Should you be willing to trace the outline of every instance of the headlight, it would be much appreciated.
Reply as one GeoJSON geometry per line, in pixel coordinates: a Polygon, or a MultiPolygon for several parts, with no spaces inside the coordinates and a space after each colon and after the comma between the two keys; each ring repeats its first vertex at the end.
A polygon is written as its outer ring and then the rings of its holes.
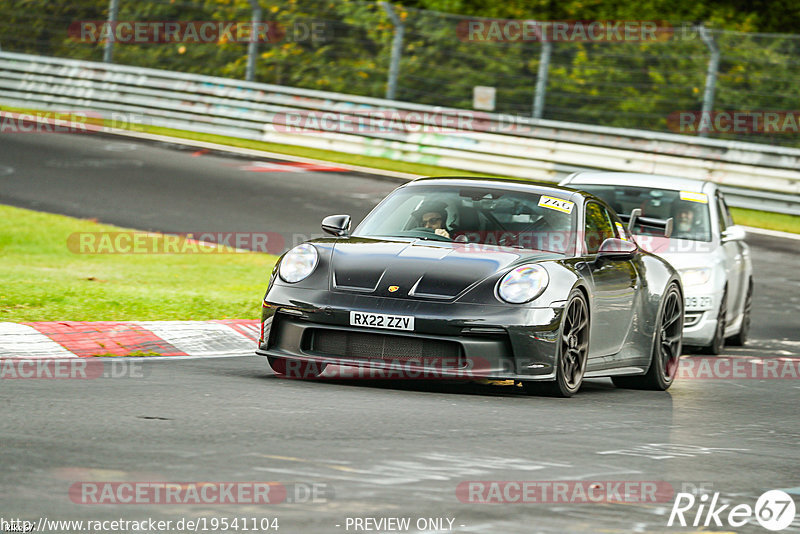
{"type": "Polygon", "coordinates": [[[710,280],[712,272],[712,268],[692,268],[688,269],[678,270],[684,286],[698,286],[706,284],[710,280]]]}
{"type": "Polygon", "coordinates": [[[498,286],[498,294],[504,301],[515,304],[527,302],[539,296],[544,290],[549,282],[549,276],[546,270],[540,266],[536,265],[523,265],[512,270],[503,277],[498,286]]]}
{"type": "Polygon", "coordinates": [[[280,277],[286,282],[291,283],[296,283],[306,278],[312,273],[318,262],[318,254],[315,248],[309,244],[301,244],[289,251],[282,259],[279,270],[280,277]]]}

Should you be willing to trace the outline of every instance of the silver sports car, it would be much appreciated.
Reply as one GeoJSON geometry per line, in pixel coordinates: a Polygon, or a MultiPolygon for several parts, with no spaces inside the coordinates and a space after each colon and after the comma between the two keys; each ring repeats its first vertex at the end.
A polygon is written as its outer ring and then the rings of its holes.
{"type": "Polygon", "coordinates": [[[753,290],[753,275],[749,246],[744,242],[745,230],[734,223],[721,191],[711,182],[674,177],[631,173],[601,172],[574,173],[560,184],[591,193],[605,200],[629,224],[640,246],[667,259],[680,273],[685,291],[686,316],[683,340],[685,344],[699,347],[712,354],[719,354],[726,343],[741,346],[746,342],[749,330],[753,290]],[[647,220],[672,218],[672,234],[665,238],[663,230],[647,224],[647,220]],[[636,221],[630,222],[632,210],[636,210],[636,221]]]}

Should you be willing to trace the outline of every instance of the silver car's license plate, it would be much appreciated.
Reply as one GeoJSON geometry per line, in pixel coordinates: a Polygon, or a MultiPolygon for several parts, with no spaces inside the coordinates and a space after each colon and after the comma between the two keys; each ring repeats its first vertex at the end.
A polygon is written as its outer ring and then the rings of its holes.
{"type": "Polygon", "coordinates": [[[350,314],[350,324],[353,326],[388,329],[414,331],[414,316],[404,316],[351,311],[350,314]]]}
{"type": "Polygon", "coordinates": [[[699,297],[695,296],[686,296],[685,299],[685,306],[686,310],[701,310],[710,309],[712,306],[712,298],[709,296],[703,296],[699,297]]]}

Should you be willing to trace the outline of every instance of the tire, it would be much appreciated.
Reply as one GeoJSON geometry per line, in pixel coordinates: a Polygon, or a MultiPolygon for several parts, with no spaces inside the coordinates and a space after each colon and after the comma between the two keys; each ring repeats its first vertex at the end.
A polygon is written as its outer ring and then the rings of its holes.
{"type": "Polygon", "coordinates": [[[273,371],[279,376],[283,378],[308,379],[313,379],[319,377],[328,365],[324,363],[310,362],[269,356],[268,358],[269,364],[273,371]]]}
{"type": "Polygon", "coordinates": [[[753,284],[752,280],[750,280],[744,306],[741,326],[739,332],[732,337],[728,338],[727,343],[732,346],[745,346],[749,334],[751,319],[753,284]]]}
{"type": "Polygon", "coordinates": [[[663,391],[668,389],[672,384],[677,373],[682,347],[682,339],[684,308],[684,301],[676,284],[671,284],[664,295],[659,311],[651,351],[651,362],[647,373],[643,375],[611,377],[613,382],[617,387],[625,388],[663,391]]]}
{"type": "Polygon", "coordinates": [[[725,329],[727,325],[727,288],[723,294],[717,318],[717,324],[714,337],[710,345],[703,347],[702,352],[706,354],[717,355],[721,354],[723,352],[725,344],[725,329]]]}
{"type": "Polygon", "coordinates": [[[588,358],[590,317],[586,299],[580,290],[575,289],[571,293],[564,311],[559,332],[559,341],[556,360],[556,380],[544,382],[534,381],[523,381],[523,387],[527,393],[532,394],[559,397],[570,397],[577,393],[582,384],[588,358]]]}

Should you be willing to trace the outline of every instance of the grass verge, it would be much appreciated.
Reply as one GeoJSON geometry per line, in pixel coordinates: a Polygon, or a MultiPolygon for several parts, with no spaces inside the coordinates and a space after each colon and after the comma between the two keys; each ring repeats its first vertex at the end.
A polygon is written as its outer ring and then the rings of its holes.
{"type": "Polygon", "coordinates": [[[730,208],[733,217],[735,222],[742,225],[766,229],[800,234],[800,217],[793,215],[766,212],[742,208],[730,208]]]}
{"type": "MultiPolygon", "coordinates": [[[[82,232],[118,232],[124,229],[95,222],[0,205],[0,278],[4,282],[0,297],[0,321],[22,322],[29,321],[174,320],[203,320],[232,318],[259,319],[261,301],[275,256],[258,253],[245,253],[231,251],[166,254],[81,254],[71,251],[68,245],[69,235],[82,232]]],[[[179,250],[196,250],[191,247],[179,250]]]]}

